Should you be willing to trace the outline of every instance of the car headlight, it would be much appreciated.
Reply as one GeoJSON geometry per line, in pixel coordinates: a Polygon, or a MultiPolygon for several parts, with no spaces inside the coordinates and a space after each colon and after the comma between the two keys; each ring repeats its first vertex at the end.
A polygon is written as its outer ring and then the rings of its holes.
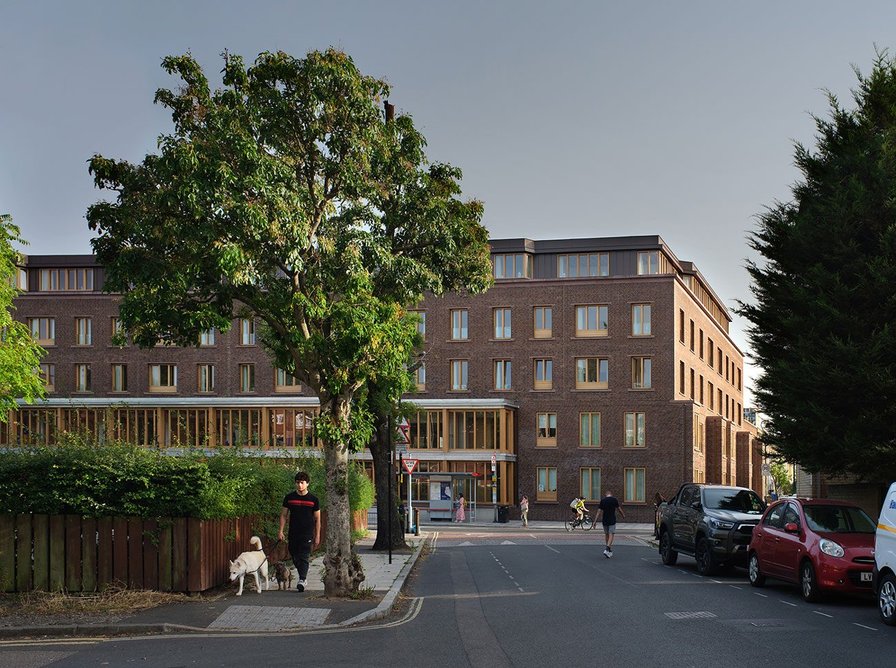
{"type": "Polygon", "coordinates": [[[710,517],[708,518],[708,522],[711,528],[716,529],[730,529],[734,527],[734,523],[725,521],[710,517]]]}
{"type": "Polygon", "coordinates": [[[833,557],[843,557],[845,553],[843,548],[836,542],[826,539],[821,539],[819,545],[822,552],[833,557]]]}

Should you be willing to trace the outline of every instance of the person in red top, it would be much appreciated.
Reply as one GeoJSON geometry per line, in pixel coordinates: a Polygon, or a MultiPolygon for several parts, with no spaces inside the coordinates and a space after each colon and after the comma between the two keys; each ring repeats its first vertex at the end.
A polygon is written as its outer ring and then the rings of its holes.
{"type": "Polygon", "coordinates": [[[283,501],[283,508],[281,512],[278,538],[284,541],[284,530],[287,518],[289,516],[289,551],[298,572],[297,590],[301,592],[305,590],[311,552],[320,544],[320,506],[318,498],[308,492],[309,476],[304,471],[295,473],[295,482],[296,490],[286,495],[283,501]]]}

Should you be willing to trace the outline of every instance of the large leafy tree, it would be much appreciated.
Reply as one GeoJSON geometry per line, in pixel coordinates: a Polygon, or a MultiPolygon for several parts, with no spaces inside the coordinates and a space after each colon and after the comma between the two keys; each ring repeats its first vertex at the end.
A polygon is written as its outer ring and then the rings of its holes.
{"type": "Polygon", "coordinates": [[[764,438],[785,461],[798,463],[811,472],[856,474],[871,480],[892,479],[896,471],[896,199],[896,62],[880,52],[868,77],[856,72],[859,83],[853,94],[855,109],[846,109],[830,94],[830,118],[816,118],[817,136],[814,152],[798,144],[794,156],[803,178],[793,188],[793,202],[776,204],[759,217],[758,230],[751,235],[751,245],[765,257],[764,264],[749,263],[754,301],[739,308],[751,323],[749,334],[753,352],[763,374],[757,380],[756,400],[767,417],[764,438]]]}
{"type": "Polygon", "coordinates": [[[0,333],[0,422],[8,419],[8,410],[16,408],[18,404],[17,399],[24,399],[28,404],[45,395],[45,385],[39,374],[39,363],[45,352],[34,340],[27,326],[13,318],[13,301],[18,292],[15,281],[19,256],[13,244],[24,245],[19,228],[13,224],[10,216],[3,213],[0,217],[0,333]]]}
{"type": "Polygon", "coordinates": [[[190,55],[165,58],[163,67],[184,81],[179,90],[158,90],[155,100],[171,109],[175,130],[159,139],[160,151],[135,164],[94,156],[89,165],[97,186],[117,192],[114,202],[99,202],[87,211],[97,258],[107,269],[106,289],[122,293],[121,319],[140,346],[153,346],[160,338],[178,345],[195,345],[200,332],[214,327],[226,332],[235,317],[255,317],[261,324],[261,339],[275,365],[293,374],[319,397],[321,413],[315,424],[324,449],[328,506],[325,585],[327,595],[350,595],[364,577],[350,544],[347,468],[349,452],[367,445],[373,430],[372,412],[355,397],[368,383],[399,374],[411,357],[417,339],[413,320],[385,284],[408,284],[412,293],[429,286],[419,278],[439,271],[425,265],[430,256],[396,257],[394,239],[403,235],[385,224],[377,204],[389,190],[381,165],[393,154],[379,104],[389,91],[384,82],[362,75],[346,54],[331,49],[298,59],[283,53],[262,53],[250,68],[238,57],[225,54],[222,89],[212,91],[199,65],[190,55]]]}

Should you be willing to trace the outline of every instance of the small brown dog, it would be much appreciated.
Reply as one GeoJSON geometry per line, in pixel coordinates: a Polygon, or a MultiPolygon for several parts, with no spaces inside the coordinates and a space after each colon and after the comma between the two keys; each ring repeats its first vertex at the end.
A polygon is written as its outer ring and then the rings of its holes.
{"type": "Polygon", "coordinates": [[[278,590],[291,590],[292,588],[293,579],[292,570],[283,563],[277,561],[274,565],[275,571],[275,575],[278,585],[278,590]]]}

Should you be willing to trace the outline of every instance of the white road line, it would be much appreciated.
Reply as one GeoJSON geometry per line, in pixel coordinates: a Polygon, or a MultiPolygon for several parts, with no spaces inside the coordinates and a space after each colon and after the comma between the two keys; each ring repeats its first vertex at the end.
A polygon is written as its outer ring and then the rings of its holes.
{"type": "Polygon", "coordinates": [[[729,587],[739,590],[742,590],[742,587],[734,585],[730,585],[729,583],[729,587]]]}
{"type": "Polygon", "coordinates": [[[714,583],[721,584],[722,584],[722,582],[714,579],[709,580],[714,583]]]}
{"type": "Polygon", "coordinates": [[[833,618],[833,615],[828,614],[817,610],[813,610],[812,612],[829,618],[833,618]]]}
{"type": "Polygon", "coordinates": [[[874,631],[878,631],[878,629],[876,628],[871,627],[858,623],[852,623],[855,625],[868,630],[874,631]]]}
{"type": "Polygon", "coordinates": [[[794,607],[798,607],[797,604],[795,604],[791,602],[783,600],[779,600],[779,602],[794,607]]]}
{"type": "Polygon", "coordinates": [[[768,598],[768,596],[767,595],[756,592],[753,592],[754,594],[755,595],[766,598],[768,598]]]}
{"type": "Polygon", "coordinates": [[[549,545],[547,545],[543,546],[550,550],[556,552],[554,553],[560,554],[560,552],[554,548],[549,545]]]}

